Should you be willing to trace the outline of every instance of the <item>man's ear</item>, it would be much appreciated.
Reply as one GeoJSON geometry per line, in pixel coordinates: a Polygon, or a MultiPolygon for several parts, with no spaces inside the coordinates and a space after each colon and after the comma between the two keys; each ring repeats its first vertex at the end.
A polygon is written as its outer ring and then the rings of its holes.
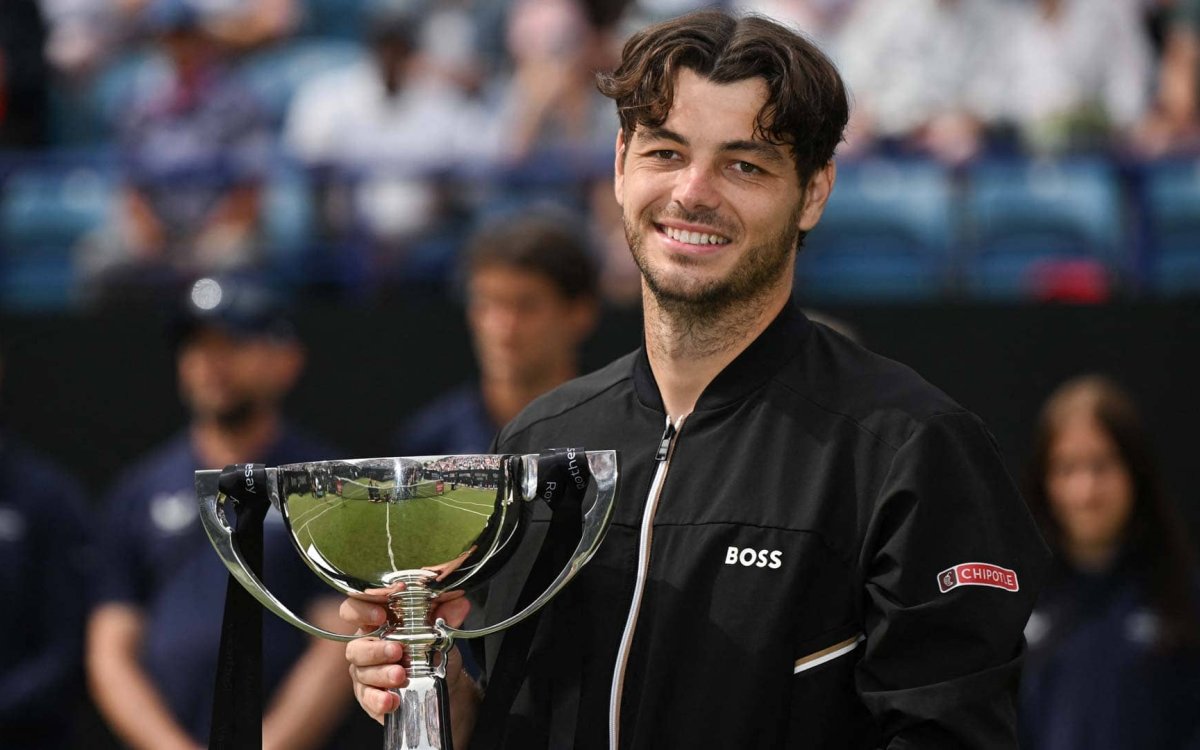
{"type": "Polygon", "coordinates": [[[805,187],[803,197],[803,205],[800,215],[798,226],[801,231],[808,232],[817,224],[822,215],[828,200],[832,192],[836,179],[836,163],[831,159],[824,167],[814,173],[805,187]]]}
{"type": "Polygon", "coordinates": [[[618,205],[623,206],[623,186],[625,155],[626,143],[623,129],[618,129],[614,153],[614,192],[618,205]]]}

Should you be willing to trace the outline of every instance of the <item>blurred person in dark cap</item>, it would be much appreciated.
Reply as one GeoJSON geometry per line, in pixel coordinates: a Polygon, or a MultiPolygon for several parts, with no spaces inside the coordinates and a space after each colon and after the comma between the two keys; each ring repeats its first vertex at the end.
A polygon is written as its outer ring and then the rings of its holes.
{"type": "MultiPolygon", "coordinates": [[[[90,618],[86,651],[89,683],[96,705],[115,733],[132,748],[198,748],[207,743],[228,574],[200,527],[192,473],[198,469],[218,469],[234,463],[261,462],[272,465],[330,458],[337,454],[332,448],[294,429],[283,417],[280,405],[304,369],[305,351],[277,298],[251,280],[206,278],[196,281],[168,332],[175,351],[180,395],[192,418],[184,429],[120,476],[102,508],[105,518],[96,608],[90,618]]],[[[263,641],[264,747],[294,749],[320,747],[341,717],[351,693],[339,645],[310,638],[277,618],[265,617],[263,641]]],[[[339,629],[335,599],[304,566],[291,545],[278,514],[269,514],[265,529],[264,574],[280,600],[322,628],[339,629]]]]}
{"type": "Polygon", "coordinates": [[[69,745],[75,706],[83,700],[82,643],[92,565],[88,515],[82,487],[48,459],[32,450],[11,433],[0,427],[0,600],[6,604],[0,617],[0,744],[7,750],[65,750],[69,745]]]}
{"type": "Polygon", "coordinates": [[[168,60],[168,72],[136,90],[121,111],[117,142],[123,179],[115,215],[109,225],[85,240],[77,257],[89,294],[102,300],[135,292],[152,293],[167,282],[193,275],[250,267],[262,260],[259,227],[262,187],[270,156],[271,137],[263,108],[225,65],[219,48],[203,26],[199,12],[184,0],[152,0],[140,19],[168,60]]]}

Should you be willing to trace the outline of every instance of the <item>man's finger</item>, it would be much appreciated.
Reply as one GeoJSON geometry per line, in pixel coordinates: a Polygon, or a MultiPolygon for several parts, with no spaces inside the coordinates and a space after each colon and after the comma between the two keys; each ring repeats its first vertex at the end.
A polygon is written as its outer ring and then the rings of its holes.
{"type": "Polygon", "coordinates": [[[339,616],[345,621],[366,631],[373,631],[386,621],[386,610],[378,604],[353,598],[345,598],[339,608],[339,616]]]}
{"type": "Polygon", "coordinates": [[[432,619],[443,618],[447,624],[452,627],[461,627],[471,607],[469,600],[460,594],[456,596],[443,596],[438,598],[432,612],[432,619]]]}
{"type": "Polygon", "coordinates": [[[403,648],[400,643],[375,638],[365,637],[348,642],[346,648],[346,658],[353,666],[365,667],[397,663],[403,657],[403,648]]]}
{"type": "Polygon", "coordinates": [[[405,687],[408,683],[408,676],[405,668],[399,665],[383,665],[362,667],[351,665],[351,675],[356,684],[362,685],[365,689],[387,689],[405,687]]]}

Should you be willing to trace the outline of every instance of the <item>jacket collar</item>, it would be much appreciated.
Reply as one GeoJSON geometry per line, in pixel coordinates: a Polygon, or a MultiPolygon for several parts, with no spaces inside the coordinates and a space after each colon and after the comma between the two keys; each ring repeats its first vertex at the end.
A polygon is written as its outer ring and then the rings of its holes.
{"type": "MultiPolygon", "coordinates": [[[[798,354],[812,326],[793,299],[789,300],[774,320],[756,339],[719,373],[703,392],[697,402],[695,411],[718,409],[741,400],[770,380],[783,366],[798,354]]],[[[644,405],[665,413],[661,395],[649,363],[644,342],[633,362],[633,382],[639,400],[644,405]]]]}

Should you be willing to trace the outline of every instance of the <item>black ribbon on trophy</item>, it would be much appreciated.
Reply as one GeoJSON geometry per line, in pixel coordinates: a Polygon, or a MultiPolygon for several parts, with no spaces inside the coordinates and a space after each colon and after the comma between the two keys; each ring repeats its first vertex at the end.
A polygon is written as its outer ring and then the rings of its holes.
{"type": "MultiPolygon", "coordinates": [[[[591,475],[583,448],[545,450],[537,459],[537,496],[546,502],[553,511],[543,542],[513,610],[521,611],[543,592],[568,563],[582,535],[583,502],[591,475]]],[[[507,630],[488,682],[486,694],[478,715],[472,741],[472,749],[501,746],[504,736],[503,727],[527,673],[530,648],[540,617],[536,614],[507,630]]]]}
{"type": "MultiPolygon", "coordinates": [[[[209,750],[261,750],[263,692],[262,681],[262,607],[254,598],[231,574],[228,579],[209,742],[209,750]]],[[[234,500],[236,511],[236,532],[246,566],[263,581],[263,522],[269,506],[266,467],[262,464],[235,464],[225,468],[219,479],[219,491],[234,500]]]]}

